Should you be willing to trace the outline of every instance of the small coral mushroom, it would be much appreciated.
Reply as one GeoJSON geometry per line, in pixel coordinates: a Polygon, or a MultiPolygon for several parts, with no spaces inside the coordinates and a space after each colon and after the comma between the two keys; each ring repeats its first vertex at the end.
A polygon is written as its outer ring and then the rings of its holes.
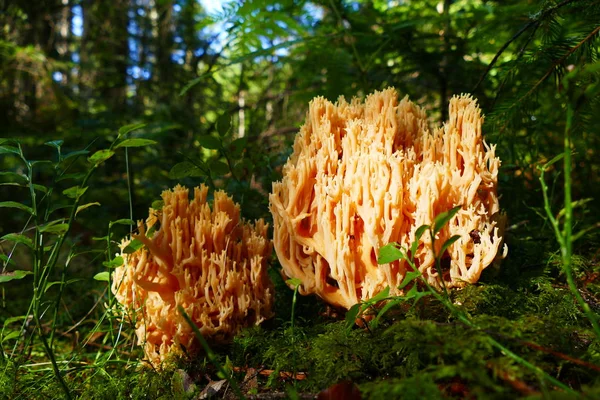
{"type": "MultiPolygon", "coordinates": [[[[151,209],[146,224],[139,222],[139,235],[133,235],[145,245],[132,254],[123,254],[125,264],[114,271],[112,289],[118,301],[128,308],[135,322],[138,343],[144,345],[145,355],[153,365],[158,366],[170,352],[178,352],[182,346],[190,353],[196,349],[193,331],[176,308],[181,305],[206,338],[219,341],[228,339],[242,327],[251,324],[257,324],[272,316],[273,288],[267,274],[267,263],[273,246],[267,236],[268,225],[261,219],[253,225],[240,220],[240,207],[222,191],[215,192],[212,211],[207,201],[207,186],[195,188],[193,201],[188,201],[188,189],[178,186],[172,191],[165,191],[162,195],[164,205],[161,211],[151,209]],[[146,236],[146,230],[156,229],[152,237],[146,236]]],[[[122,248],[128,245],[126,240],[122,248]]]]}
{"type": "MultiPolygon", "coordinates": [[[[315,293],[331,304],[348,308],[362,300],[369,299],[389,285],[392,293],[399,294],[397,288],[410,267],[404,260],[378,266],[377,255],[381,247],[393,241],[409,248],[418,227],[432,222],[435,216],[456,206],[463,206],[436,238],[437,251],[450,236],[460,235],[460,239],[449,247],[442,263],[445,267],[444,278],[448,287],[459,287],[477,281],[481,273],[499,255],[503,218],[499,217],[499,205],[496,191],[499,160],[495,155],[495,148],[483,142],[481,131],[482,117],[475,101],[469,96],[454,97],[449,104],[450,120],[430,134],[424,111],[406,98],[400,101],[394,88],[369,95],[364,103],[355,98],[350,104],[341,97],[335,105],[319,97],[311,102],[305,123],[296,138],[293,153],[283,168],[283,180],[273,184],[270,206],[274,221],[274,245],[285,275],[302,280],[301,294],[315,293]]],[[[435,267],[430,238],[427,233],[422,238],[414,258],[419,269],[432,285],[439,288],[441,282],[435,267]]]]}

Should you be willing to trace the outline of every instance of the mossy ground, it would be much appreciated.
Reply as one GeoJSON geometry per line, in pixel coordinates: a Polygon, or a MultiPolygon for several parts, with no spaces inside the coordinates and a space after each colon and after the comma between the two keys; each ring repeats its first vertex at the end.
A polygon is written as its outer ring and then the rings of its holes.
{"type": "MultiPolygon", "coordinates": [[[[414,306],[407,304],[389,312],[377,326],[346,328],[342,311],[329,309],[315,297],[298,297],[295,324],[291,325],[292,293],[275,272],[277,294],[276,317],[261,326],[243,330],[229,345],[214,348],[219,360],[248,397],[267,398],[271,396],[311,396],[339,382],[348,381],[358,386],[363,398],[381,399],[492,398],[573,398],[578,396],[557,389],[538,373],[521,365],[489,344],[490,336],[530,363],[588,398],[600,396],[600,342],[595,337],[585,316],[578,308],[564,281],[550,237],[532,237],[532,228],[520,228],[509,237],[510,255],[499,269],[488,269],[478,284],[451,292],[452,301],[481,328],[472,329],[457,321],[443,305],[431,297],[425,297],[414,306]]],[[[214,366],[203,357],[173,360],[160,372],[136,361],[142,354],[138,347],[132,345],[133,332],[124,330],[123,335],[130,338],[112,356],[110,362],[104,359],[110,350],[110,343],[99,340],[93,344],[105,349],[95,353],[93,346],[73,346],[73,336],[58,337],[59,348],[57,352],[63,361],[70,360],[71,367],[65,377],[75,396],[82,399],[149,398],[195,399],[212,382],[221,380],[214,366]]],[[[1,398],[59,398],[63,394],[47,362],[36,365],[35,359],[43,359],[42,350],[33,345],[31,357],[17,370],[11,360],[3,360],[0,387],[1,398]]],[[[594,253],[597,236],[584,244],[574,266],[580,291],[597,313],[600,296],[598,254],[594,253]]],[[[217,397],[234,397],[226,383],[217,393],[217,397]]]]}

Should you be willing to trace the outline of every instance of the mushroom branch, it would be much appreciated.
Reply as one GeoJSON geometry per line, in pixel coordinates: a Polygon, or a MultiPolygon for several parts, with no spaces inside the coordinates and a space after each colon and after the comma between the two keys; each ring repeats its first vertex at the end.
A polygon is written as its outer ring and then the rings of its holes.
{"type": "Polygon", "coordinates": [[[467,95],[451,98],[449,105],[449,121],[430,132],[424,111],[405,97],[400,101],[394,88],[370,94],[363,103],[356,97],[349,103],[342,97],[334,104],[319,96],[310,103],[305,123],[296,137],[292,154],[283,168],[283,179],[273,184],[270,203],[274,224],[274,245],[284,276],[301,280],[300,293],[316,294],[331,304],[347,308],[372,297],[389,286],[391,295],[402,294],[398,287],[411,267],[403,260],[377,265],[379,248],[394,241],[408,249],[415,238],[417,228],[433,221],[435,216],[456,206],[462,208],[437,235],[433,243],[437,254],[445,241],[455,235],[461,236],[442,255],[442,277],[437,273],[430,235],[422,235],[414,258],[416,266],[432,286],[440,289],[443,278],[446,287],[460,287],[477,281],[484,269],[507,253],[502,237],[505,218],[500,213],[497,191],[497,177],[500,161],[495,155],[495,146],[484,142],[481,129],[483,118],[475,100],[467,95]]]}
{"type": "Polygon", "coordinates": [[[178,186],[162,193],[163,210],[150,209],[148,220],[138,223],[139,234],[132,236],[144,245],[129,255],[124,250],[132,241],[127,239],[121,245],[124,264],[114,271],[112,290],[119,302],[125,306],[136,325],[138,344],[143,345],[146,357],[155,366],[159,366],[168,354],[180,352],[183,346],[189,354],[199,350],[193,330],[177,309],[181,306],[207,340],[215,342],[228,340],[244,326],[258,324],[272,316],[273,288],[267,273],[267,265],[272,249],[272,242],[267,238],[268,225],[261,219],[252,224],[240,219],[240,207],[222,191],[215,191],[212,210],[207,201],[208,188],[204,185],[195,188],[193,201],[188,200],[188,189],[178,186]]]}

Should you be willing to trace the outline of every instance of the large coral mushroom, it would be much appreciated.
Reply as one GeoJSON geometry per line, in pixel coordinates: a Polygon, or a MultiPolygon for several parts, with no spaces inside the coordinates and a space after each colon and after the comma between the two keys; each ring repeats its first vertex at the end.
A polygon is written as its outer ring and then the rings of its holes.
{"type": "MultiPolygon", "coordinates": [[[[139,222],[139,235],[133,235],[145,245],[132,254],[123,254],[125,264],[114,271],[112,290],[118,300],[130,310],[135,321],[138,343],[144,345],[145,355],[153,365],[158,366],[170,352],[178,352],[183,345],[188,352],[196,350],[193,331],[176,308],[181,305],[206,337],[217,341],[229,338],[244,326],[259,323],[272,316],[273,288],[267,274],[267,263],[272,250],[272,243],[267,237],[268,226],[261,218],[254,225],[241,220],[239,206],[222,191],[215,192],[212,211],[207,201],[207,186],[194,188],[194,198],[190,203],[187,189],[177,185],[173,191],[165,191],[162,195],[164,204],[161,212],[151,209],[146,224],[139,222]],[[159,226],[151,238],[146,235],[147,229],[155,228],[159,221],[159,226]]],[[[127,247],[128,241],[123,243],[122,248],[127,247]]]]}
{"type": "MultiPolygon", "coordinates": [[[[435,243],[438,250],[443,242],[454,235],[461,235],[444,256],[450,265],[443,278],[451,288],[477,281],[482,271],[500,254],[502,218],[498,218],[497,175],[500,162],[493,148],[483,141],[481,132],[482,116],[474,100],[468,96],[454,97],[449,104],[450,121],[430,134],[425,112],[406,98],[400,101],[394,88],[369,95],[364,103],[354,98],[350,104],[341,97],[335,105],[320,97],[311,102],[305,123],[295,140],[293,153],[283,168],[283,180],[273,184],[270,206],[274,221],[274,245],[285,275],[302,280],[301,294],[315,293],[331,304],[348,308],[360,301],[372,297],[388,285],[394,294],[410,266],[404,260],[378,266],[377,253],[383,245],[393,242],[409,247],[419,226],[430,223],[440,213],[460,205],[462,209],[437,236],[435,243]]],[[[414,257],[419,269],[433,286],[439,287],[441,282],[435,267],[430,238],[424,235],[414,257]]]]}

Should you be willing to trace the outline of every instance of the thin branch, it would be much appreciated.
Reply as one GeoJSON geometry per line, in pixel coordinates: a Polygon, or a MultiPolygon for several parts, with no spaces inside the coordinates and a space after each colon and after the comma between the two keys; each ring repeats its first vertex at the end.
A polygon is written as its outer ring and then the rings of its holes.
{"type": "MultiPolygon", "coordinates": [[[[578,0],[564,0],[564,1],[546,10],[537,18],[531,21],[524,26],[510,39],[501,47],[494,57],[477,83],[472,90],[472,92],[475,92],[486,77],[495,64],[499,58],[509,45],[517,39],[526,31],[531,27],[535,25],[539,25],[542,20],[549,14],[557,10],[562,7],[578,0]]],[[[523,53],[525,45],[521,50],[523,53]]]]}
{"type": "Polygon", "coordinates": [[[517,100],[510,108],[512,108],[518,104],[523,100],[530,95],[551,75],[555,68],[563,62],[580,47],[594,36],[600,32],[600,26],[598,26],[587,36],[575,46],[568,51],[564,56],[554,62],[548,70],[541,79],[537,81],[535,85],[524,95],[517,100]]]}

